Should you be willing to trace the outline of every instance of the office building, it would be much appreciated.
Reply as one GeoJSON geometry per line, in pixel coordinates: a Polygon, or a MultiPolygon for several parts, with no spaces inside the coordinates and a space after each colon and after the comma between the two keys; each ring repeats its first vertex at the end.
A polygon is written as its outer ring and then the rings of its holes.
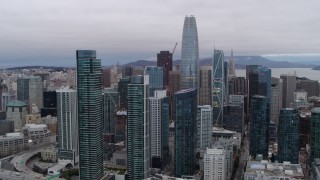
{"type": "Polygon", "coordinates": [[[250,146],[249,151],[250,155],[254,157],[258,154],[262,154],[264,158],[268,158],[269,137],[269,120],[268,115],[269,117],[268,104],[268,98],[264,96],[259,96],[257,95],[252,97],[250,108],[251,108],[251,115],[252,117],[250,126],[250,146]]]}
{"type": "Polygon", "coordinates": [[[151,66],[147,66],[146,68],[145,66],[145,70],[144,74],[149,76],[149,96],[152,97],[154,96],[154,91],[157,90],[162,90],[164,89],[163,82],[163,73],[164,75],[163,68],[161,67],[151,66]]]}
{"type": "Polygon", "coordinates": [[[169,76],[169,72],[172,71],[172,62],[173,62],[172,58],[173,54],[168,51],[159,51],[161,52],[157,54],[157,66],[163,68],[163,87],[167,87],[169,84],[170,79],[169,76]]]}
{"type": "Polygon", "coordinates": [[[197,29],[196,20],[194,16],[186,16],[184,22],[182,41],[181,55],[180,76],[181,77],[180,82],[181,89],[193,88],[197,88],[198,86],[199,57],[198,36],[197,29]]]}
{"type": "Polygon", "coordinates": [[[175,174],[176,177],[180,177],[183,175],[193,175],[195,166],[196,133],[197,129],[197,124],[196,126],[197,118],[196,120],[197,114],[197,92],[196,88],[191,88],[189,89],[184,89],[179,91],[175,93],[176,110],[175,127],[175,150],[174,154],[175,174]]]}
{"type": "Polygon", "coordinates": [[[119,108],[122,109],[127,109],[127,87],[130,82],[130,79],[128,78],[120,78],[119,82],[118,83],[118,90],[120,98],[120,103],[119,108]]]}
{"type": "Polygon", "coordinates": [[[229,130],[238,132],[242,134],[244,133],[244,108],[243,103],[241,104],[232,104],[226,105],[225,104],[223,114],[224,112],[224,121],[223,128],[229,130]]]}
{"type": "Polygon", "coordinates": [[[78,132],[77,109],[77,94],[76,90],[71,89],[67,87],[56,91],[57,101],[57,108],[58,106],[57,113],[58,134],[59,156],[60,159],[67,159],[71,160],[75,164],[78,158],[78,132]]]}
{"type": "Polygon", "coordinates": [[[127,116],[127,111],[117,111],[115,125],[115,142],[126,141],[126,132],[127,116]]]}
{"type": "Polygon", "coordinates": [[[246,68],[246,80],[247,78],[249,88],[248,93],[247,113],[246,113],[249,118],[248,119],[250,122],[250,117],[252,117],[252,115],[250,115],[251,109],[249,108],[251,104],[250,104],[252,100],[252,97],[256,95],[265,96],[267,100],[267,104],[268,108],[267,107],[268,112],[268,116],[267,118],[269,122],[270,101],[271,95],[271,70],[265,67],[264,67],[257,65],[247,65],[246,68]]]}
{"type": "Polygon", "coordinates": [[[29,112],[33,111],[32,110],[32,105],[35,104],[39,111],[43,106],[43,84],[40,77],[38,76],[31,76],[29,80],[29,112]]]}
{"type": "Polygon", "coordinates": [[[199,76],[199,86],[198,90],[199,94],[199,105],[211,105],[212,103],[212,97],[211,99],[212,91],[212,67],[210,66],[202,66],[200,67],[199,76]]]}
{"type": "Polygon", "coordinates": [[[29,149],[36,149],[50,144],[55,142],[55,137],[52,137],[51,131],[49,130],[45,124],[26,124],[21,130],[21,131],[23,134],[25,139],[28,143],[27,145],[29,149]]]}
{"type": "Polygon", "coordinates": [[[300,138],[299,136],[300,142],[299,148],[306,148],[306,145],[309,144],[310,144],[310,137],[311,119],[311,111],[307,110],[309,111],[300,111],[299,114],[299,128],[300,126],[299,130],[300,138]]]}
{"type": "Polygon", "coordinates": [[[311,130],[310,137],[310,160],[311,162],[315,159],[313,158],[320,158],[320,130],[319,132],[320,124],[320,108],[313,108],[311,111],[311,125],[310,132],[311,130]]]}
{"type": "Polygon", "coordinates": [[[41,108],[41,117],[44,117],[48,115],[55,116],[57,116],[57,100],[56,91],[46,91],[48,92],[43,92],[43,108],[41,108]]]}
{"type": "Polygon", "coordinates": [[[222,50],[217,50],[215,49],[214,51],[212,69],[213,67],[212,74],[212,99],[213,117],[213,125],[216,126],[220,126],[220,128],[223,124],[223,108],[225,96],[224,94],[225,92],[225,75],[224,70],[225,72],[224,64],[225,66],[224,59],[224,55],[222,50]]]}
{"type": "Polygon", "coordinates": [[[14,121],[8,120],[0,120],[0,128],[1,126],[0,131],[0,136],[5,135],[7,133],[13,133],[15,131],[14,126],[14,121]]]}
{"type": "Polygon", "coordinates": [[[20,152],[25,150],[25,140],[23,134],[19,132],[15,133],[7,133],[4,135],[0,136],[0,156],[1,158],[4,157],[11,155],[16,154],[20,152]]]}
{"type": "Polygon", "coordinates": [[[149,81],[149,75],[143,76],[131,76],[131,82],[128,86],[127,96],[128,98],[127,123],[127,161],[128,173],[129,179],[144,179],[150,177],[150,134],[149,127],[150,129],[149,111],[148,107],[149,107],[148,95],[149,91],[148,87],[149,81]]]}
{"type": "Polygon", "coordinates": [[[170,104],[170,119],[175,119],[175,114],[176,110],[175,105],[174,94],[180,90],[180,72],[178,71],[170,71],[169,74],[169,80],[170,78],[169,84],[169,88],[170,100],[169,98],[170,104]]]}
{"type": "Polygon", "coordinates": [[[197,139],[196,137],[197,143],[197,148],[204,150],[211,145],[212,127],[212,109],[210,105],[205,105],[201,106],[198,106],[197,109],[197,139]]]}
{"type": "Polygon", "coordinates": [[[231,54],[228,62],[228,76],[231,78],[236,77],[235,70],[235,62],[233,54],[233,50],[231,50],[231,54]]]}
{"type": "Polygon", "coordinates": [[[278,125],[280,109],[282,108],[282,79],[272,77],[271,88],[271,92],[270,109],[270,121],[274,122],[277,126],[278,125]]]}
{"type": "Polygon", "coordinates": [[[278,128],[278,161],[281,163],[285,161],[288,161],[294,164],[298,164],[299,162],[299,120],[298,111],[295,109],[289,108],[285,108],[280,110],[280,116],[278,128]]]}
{"type": "Polygon", "coordinates": [[[12,101],[8,103],[6,107],[6,120],[10,120],[14,122],[14,128],[18,130],[22,128],[25,124],[25,117],[27,114],[27,105],[25,102],[19,101],[12,101]]]}
{"type": "Polygon", "coordinates": [[[151,144],[151,164],[152,168],[159,168],[163,169],[168,162],[169,152],[169,99],[166,95],[166,90],[156,90],[154,97],[149,97],[150,107],[150,122],[151,126],[150,130],[151,144]]]}
{"type": "Polygon", "coordinates": [[[297,90],[302,89],[303,89],[307,92],[308,96],[308,98],[314,96],[319,96],[319,90],[320,92],[319,83],[317,80],[297,80],[296,84],[296,88],[297,90]]]}
{"type": "Polygon", "coordinates": [[[226,179],[227,161],[226,157],[226,153],[225,149],[219,149],[216,148],[212,149],[207,149],[205,154],[204,157],[204,180],[217,180],[219,179],[224,180],[226,179]]]}
{"type": "Polygon", "coordinates": [[[111,73],[112,69],[110,68],[106,68],[102,70],[102,86],[106,88],[107,87],[111,87],[111,83],[112,71],[111,73]]]}
{"type": "Polygon", "coordinates": [[[77,64],[77,88],[78,110],[78,121],[79,143],[79,171],[80,179],[100,179],[103,175],[103,145],[102,132],[103,128],[102,111],[102,86],[101,81],[102,77],[101,64],[101,60],[96,59],[96,51],[90,50],[76,50],[77,64]]]}
{"type": "Polygon", "coordinates": [[[282,104],[282,108],[286,108],[293,107],[294,103],[294,93],[296,90],[296,75],[294,74],[282,74],[284,75],[280,75],[280,79],[284,80],[283,81],[283,91],[282,98],[283,96],[282,104]]]}
{"type": "Polygon", "coordinates": [[[28,104],[29,100],[29,77],[21,77],[17,79],[17,100],[22,101],[28,104]]]}
{"type": "Polygon", "coordinates": [[[244,77],[230,77],[229,80],[229,94],[248,94],[248,83],[246,78],[244,77]]]}
{"type": "Polygon", "coordinates": [[[115,134],[115,122],[117,110],[119,107],[120,100],[119,93],[113,88],[105,88],[103,91],[102,95],[103,99],[103,131],[104,133],[108,133],[115,134]]]}

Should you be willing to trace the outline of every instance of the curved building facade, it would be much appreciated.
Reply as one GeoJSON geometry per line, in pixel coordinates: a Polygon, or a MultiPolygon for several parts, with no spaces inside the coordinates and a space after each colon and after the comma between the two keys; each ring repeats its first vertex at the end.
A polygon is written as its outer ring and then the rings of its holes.
{"type": "Polygon", "coordinates": [[[199,57],[198,36],[197,29],[196,20],[194,16],[189,16],[191,17],[186,16],[185,18],[183,30],[182,44],[181,57],[181,65],[180,69],[181,81],[181,89],[195,88],[198,87],[198,77],[199,61],[199,57]]]}

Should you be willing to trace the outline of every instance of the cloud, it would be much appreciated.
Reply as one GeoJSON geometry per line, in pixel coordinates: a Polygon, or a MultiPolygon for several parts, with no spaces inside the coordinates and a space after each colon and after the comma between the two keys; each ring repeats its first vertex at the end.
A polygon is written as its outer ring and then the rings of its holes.
{"type": "Polygon", "coordinates": [[[0,66],[5,60],[38,62],[47,63],[72,61],[75,57],[75,49],[93,49],[97,50],[98,57],[102,59],[105,64],[120,63],[142,58],[153,57],[161,50],[172,50],[175,42],[179,43],[174,58],[180,58],[180,54],[183,22],[185,15],[195,14],[197,20],[199,39],[200,57],[212,56],[213,42],[215,42],[217,48],[225,50],[228,56],[229,49],[234,49],[236,55],[273,54],[318,53],[320,45],[320,18],[318,14],[318,7],[320,7],[320,1],[314,0],[305,1],[295,0],[271,0],[267,1],[245,0],[240,1],[228,0],[220,1],[204,0],[200,1],[186,0],[138,0],[134,1],[130,0],[97,0],[93,1],[85,0],[70,0],[66,1],[60,0],[53,1],[49,0],[30,0],[26,1],[12,0],[2,0],[0,4],[0,66]]]}

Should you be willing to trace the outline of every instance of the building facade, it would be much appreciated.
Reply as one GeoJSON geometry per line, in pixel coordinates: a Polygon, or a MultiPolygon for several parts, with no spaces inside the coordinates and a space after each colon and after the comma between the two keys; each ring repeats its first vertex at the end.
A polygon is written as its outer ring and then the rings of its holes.
{"type": "Polygon", "coordinates": [[[164,168],[167,163],[168,163],[169,151],[169,100],[167,96],[166,95],[166,90],[159,91],[157,90],[156,89],[154,97],[150,97],[149,100],[150,108],[149,113],[150,111],[150,121],[151,129],[150,127],[151,133],[150,131],[151,142],[152,142],[150,146],[151,148],[151,162],[152,168],[164,168]]]}
{"type": "Polygon", "coordinates": [[[62,159],[67,159],[72,160],[75,164],[78,157],[78,142],[77,138],[78,136],[77,105],[77,94],[76,90],[68,88],[63,88],[56,91],[57,99],[57,118],[58,130],[59,158],[62,159]]]}
{"type": "Polygon", "coordinates": [[[211,145],[212,127],[212,109],[210,105],[204,105],[202,106],[198,106],[197,109],[197,148],[204,150],[211,145]]]}
{"type": "Polygon", "coordinates": [[[148,65],[145,69],[145,75],[149,75],[149,96],[152,97],[154,96],[154,91],[157,90],[163,90],[164,88],[163,84],[163,80],[164,74],[163,67],[149,66],[148,65]]]}
{"type": "Polygon", "coordinates": [[[41,78],[42,77],[36,76],[32,76],[34,77],[30,77],[29,82],[29,112],[33,111],[32,110],[32,106],[33,104],[37,106],[38,110],[39,111],[43,106],[43,84],[41,78]]]}
{"type": "Polygon", "coordinates": [[[213,121],[213,125],[216,126],[220,126],[220,128],[223,124],[223,110],[225,95],[225,75],[224,70],[225,72],[224,64],[225,66],[224,59],[224,54],[222,50],[217,50],[215,49],[214,51],[212,69],[213,67],[212,74],[212,106],[215,113],[214,112],[213,121]]]}
{"type": "Polygon", "coordinates": [[[294,74],[282,74],[284,75],[280,75],[280,79],[284,80],[283,81],[283,91],[282,98],[283,96],[282,104],[282,108],[288,108],[293,107],[294,103],[294,93],[296,89],[296,75],[294,74]]]}
{"type": "Polygon", "coordinates": [[[226,178],[226,173],[227,165],[226,154],[225,149],[220,149],[214,148],[216,149],[207,149],[207,150],[204,156],[204,180],[225,180],[226,178]]]}
{"type": "Polygon", "coordinates": [[[9,120],[14,121],[14,128],[17,129],[21,129],[25,124],[25,117],[27,113],[27,105],[25,102],[21,101],[12,101],[8,103],[6,107],[6,120],[9,120]]]}
{"type": "Polygon", "coordinates": [[[257,95],[252,97],[251,104],[251,111],[252,117],[250,127],[250,145],[249,152],[251,156],[256,157],[257,154],[262,154],[264,158],[268,158],[269,138],[269,121],[268,114],[269,116],[268,105],[268,98],[264,96],[259,96],[257,95]]]}
{"type": "Polygon", "coordinates": [[[131,76],[131,82],[128,86],[127,96],[128,98],[127,123],[127,154],[128,162],[127,160],[128,173],[129,179],[144,179],[150,177],[150,134],[149,127],[150,129],[149,108],[149,100],[148,102],[149,95],[149,91],[148,86],[149,82],[148,75],[143,76],[131,76]]]}
{"type": "Polygon", "coordinates": [[[102,131],[103,127],[102,112],[102,85],[101,81],[102,79],[101,64],[101,60],[96,59],[96,51],[90,50],[77,50],[76,54],[77,60],[77,88],[78,110],[78,121],[79,143],[79,171],[80,179],[100,179],[103,175],[103,144],[102,131]]]}
{"type": "Polygon", "coordinates": [[[108,133],[115,134],[115,122],[117,110],[119,107],[120,101],[120,97],[118,92],[113,88],[105,88],[103,91],[102,95],[103,99],[103,131],[104,133],[108,133]]]}
{"type": "Polygon", "coordinates": [[[180,75],[181,79],[180,83],[181,89],[194,88],[198,87],[198,81],[199,61],[199,57],[198,36],[197,29],[196,20],[194,16],[186,16],[184,21],[183,32],[182,40],[181,57],[180,75]]]}
{"type": "Polygon", "coordinates": [[[315,159],[313,158],[320,158],[320,134],[319,130],[320,126],[320,108],[313,108],[311,111],[311,125],[310,132],[311,130],[310,137],[310,160],[311,162],[315,159]]]}
{"type": "Polygon", "coordinates": [[[202,66],[200,67],[199,76],[199,86],[198,90],[199,94],[199,105],[211,105],[212,103],[212,97],[211,99],[212,91],[212,67],[210,66],[202,66]]]}
{"type": "Polygon", "coordinates": [[[169,77],[169,72],[172,71],[172,62],[173,62],[172,58],[173,54],[168,51],[159,51],[161,52],[157,54],[157,66],[163,68],[163,87],[165,87],[169,85],[170,78],[169,77]]]}
{"type": "Polygon", "coordinates": [[[295,109],[289,108],[285,108],[280,110],[280,116],[278,128],[278,161],[281,163],[285,161],[288,161],[294,164],[298,164],[299,162],[299,149],[300,151],[299,144],[299,118],[298,111],[295,109]]]}
{"type": "Polygon", "coordinates": [[[174,151],[175,176],[180,177],[183,175],[193,175],[195,166],[196,133],[197,129],[196,123],[197,111],[197,92],[196,88],[191,88],[189,89],[184,89],[179,91],[175,93],[176,110],[175,127],[175,153],[174,151]]]}

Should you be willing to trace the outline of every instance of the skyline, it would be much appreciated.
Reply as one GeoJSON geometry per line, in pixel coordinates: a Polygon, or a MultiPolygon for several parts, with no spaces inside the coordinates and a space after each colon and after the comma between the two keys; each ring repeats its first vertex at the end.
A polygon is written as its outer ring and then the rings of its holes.
{"type": "Polygon", "coordinates": [[[234,49],[236,55],[287,54],[315,54],[319,57],[320,35],[317,31],[320,27],[317,9],[320,2],[313,0],[306,2],[292,0],[260,2],[251,0],[236,2],[229,0],[221,2],[212,2],[208,0],[197,2],[189,0],[163,1],[159,2],[143,0],[132,2],[128,0],[118,2],[113,0],[106,2],[100,0],[90,4],[86,1],[49,1],[31,0],[27,2],[21,2],[16,0],[8,1],[1,2],[0,11],[0,37],[1,41],[0,50],[0,67],[7,67],[29,65],[54,65],[75,66],[74,52],[78,49],[95,49],[102,60],[102,65],[109,65],[117,63],[124,64],[131,61],[140,59],[149,60],[155,60],[158,52],[162,50],[172,51],[174,44],[178,41],[178,46],[174,55],[173,59],[181,59],[181,44],[183,25],[183,20],[186,15],[194,15],[197,19],[200,58],[213,57],[213,47],[224,50],[228,57],[230,49],[234,49]]]}

